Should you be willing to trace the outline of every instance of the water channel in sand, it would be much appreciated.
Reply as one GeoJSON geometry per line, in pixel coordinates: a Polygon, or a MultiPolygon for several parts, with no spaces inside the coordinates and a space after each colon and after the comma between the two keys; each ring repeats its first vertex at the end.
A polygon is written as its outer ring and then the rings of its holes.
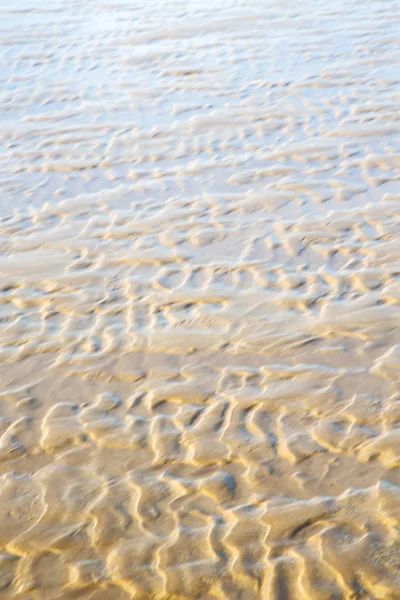
{"type": "Polygon", "coordinates": [[[0,600],[185,600],[398,600],[400,596],[400,235],[400,4],[394,0],[281,1],[265,0],[168,1],[58,0],[45,3],[4,0],[0,8],[1,93],[0,230],[0,600]]]}

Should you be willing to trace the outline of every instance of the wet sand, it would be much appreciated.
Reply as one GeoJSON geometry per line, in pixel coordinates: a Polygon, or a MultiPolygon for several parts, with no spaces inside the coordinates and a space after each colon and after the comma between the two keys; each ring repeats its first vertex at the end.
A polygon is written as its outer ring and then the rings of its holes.
{"type": "Polygon", "coordinates": [[[0,599],[33,600],[185,600],[398,600],[400,596],[400,157],[400,42],[400,5],[393,1],[284,2],[220,0],[209,6],[197,0],[163,2],[57,0],[44,6],[25,0],[16,4],[5,1],[0,10],[1,70],[0,261],[0,599]]]}

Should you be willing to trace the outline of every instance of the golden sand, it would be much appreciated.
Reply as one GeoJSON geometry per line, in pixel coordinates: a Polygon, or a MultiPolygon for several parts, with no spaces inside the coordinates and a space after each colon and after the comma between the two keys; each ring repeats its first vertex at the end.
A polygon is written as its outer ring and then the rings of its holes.
{"type": "Polygon", "coordinates": [[[288,2],[218,0],[208,7],[199,0],[163,2],[57,0],[41,5],[26,1],[1,6],[0,47],[2,51],[0,129],[2,141],[0,219],[0,599],[25,600],[398,600],[400,596],[400,119],[400,9],[395,1],[288,2]]]}

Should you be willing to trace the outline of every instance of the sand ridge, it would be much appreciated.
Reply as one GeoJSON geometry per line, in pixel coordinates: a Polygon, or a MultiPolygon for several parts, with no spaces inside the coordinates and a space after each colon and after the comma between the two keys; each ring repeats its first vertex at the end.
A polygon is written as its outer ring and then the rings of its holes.
{"type": "Polygon", "coordinates": [[[24,8],[2,7],[1,44],[6,60],[0,130],[2,141],[0,239],[0,599],[33,600],[187,600],[399,600],[400,583],[400,406],[398,377],[400,366],[400,187],[398,100],[399,46],[396,34],[400,13],[395,3],[353,1],[336,3],[216,2],[212,9],[200,3],[156,2],[150,11],[139,3],[106,1],[95,6],[59,0],[46,8],[23,1],[24,8]]]}

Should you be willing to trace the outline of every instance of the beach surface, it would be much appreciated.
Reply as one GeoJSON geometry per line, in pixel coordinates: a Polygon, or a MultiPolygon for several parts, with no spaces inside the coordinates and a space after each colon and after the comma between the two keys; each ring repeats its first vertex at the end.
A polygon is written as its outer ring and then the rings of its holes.
{"type": "Polygon", "coordinates": [[[0,600],[400,600],[400,3],[393,0],[282,1],[264,0],[167,1],[3,0],[0,9],[0,140],[0,600]]]}

